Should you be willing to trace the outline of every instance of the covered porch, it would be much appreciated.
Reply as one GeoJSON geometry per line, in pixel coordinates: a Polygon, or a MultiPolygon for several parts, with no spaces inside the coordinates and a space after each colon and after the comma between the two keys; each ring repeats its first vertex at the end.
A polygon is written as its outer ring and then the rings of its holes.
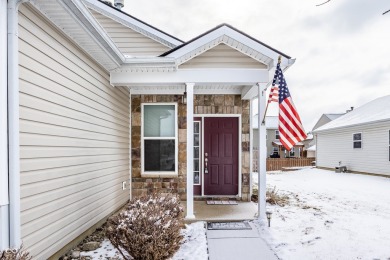
{"type": "MultiPolygon", "coordinates": [[[[254,99],[258,98],[259,123],[263,120],[266,101],[266,91],[279,57],[285,69],[293,64],[294,60],[228,25],[224,24],[153,59],[128,59],[125,64],[110,73],[110,83],[114,86],[127,86],[130,92],[131,122],[131,178],[132,195],[137,196],[157,191],[163,193],[177,193],[182,201],[186,201],[186,219],[228,218],[253,218],[251,199],[252,145],[253,136],[251,124],[252,104],[254,99]],[[240,201],[240,205],[226,208],[208,205],[201,201],[194,202],[195,196],[197,201],[205,197],[218,198],[228,198],[240,201]]],[[[259,126],[260,159],[260,203],[256,210],[265,216],[265,181],[266,135],[265,124],[259,126]]]]}

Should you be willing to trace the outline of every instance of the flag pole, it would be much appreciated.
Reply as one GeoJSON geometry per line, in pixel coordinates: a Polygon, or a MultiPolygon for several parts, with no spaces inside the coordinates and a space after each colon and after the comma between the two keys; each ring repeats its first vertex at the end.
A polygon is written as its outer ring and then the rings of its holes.
{"type": "MultiPolygon", "coordinates": [[[[268,108],[268,106],[270,102],[268,101],[266,106],[262,122],[260,123],[265,124],[265,119],[268,108]]],[[[279,55],[278,60],[278,64],[282,63],[281,62],[281,55],[279,55]]]]}

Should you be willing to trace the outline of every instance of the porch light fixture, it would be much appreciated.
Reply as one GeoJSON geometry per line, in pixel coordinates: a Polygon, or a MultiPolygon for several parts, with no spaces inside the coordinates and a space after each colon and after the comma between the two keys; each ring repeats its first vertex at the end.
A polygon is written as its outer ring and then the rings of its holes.
{"type": "Polygon", "coordinates": [[[187,95],[186,88],[185,86],[185,90],[182,97],[182,104],[186,104],[187,102],[187,95]]]}
{"type": "Polygon", "coordinates": [[[272,216],[272,212],[268,211],[267,210],[266,214],[268,222],[268,227],[270,227],[271,218],[272,216]]]}

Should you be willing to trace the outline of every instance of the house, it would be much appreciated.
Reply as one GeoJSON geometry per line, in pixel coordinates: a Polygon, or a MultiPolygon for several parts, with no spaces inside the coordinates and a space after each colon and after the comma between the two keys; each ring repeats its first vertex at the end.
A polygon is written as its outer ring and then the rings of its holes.
{"type": "Polygon", "coordinates": [[[390,176],[390,95],[388,95],[374,100],[360,107],[355,109],[336,119],[316,129],[314,132],[317,142],[316,149],[317,155],[316,162],[318,167],[334,169],[339,166],[347,166],[347,171],[390,176]]]}
{"type": "MultiPolygon", "coordinates": [[[[314,131],[318,128],[345,114],[346,113],[334,113],[332,114],[322,114],[321,116],[313,128],[312,131],[314,131]]],[[[308,137],[306,140],[304,149],[306,151],[307,157],[315,157],[316,149],[316,139],[315,135],[311,134],[310,133],[311,138],[308,137]]],[[[351,107],[351,110],[347,110],[347,112],[353,111],[353,107],[351,107]]]]}
{"type": "MultiPolygon", "coordinates": [[[[278,120],[278,116],[266,116],[265,122],[266,128],[266,137],[267,153],[267,157],[281,158],[294,157],[292,158],[302,157],[303,150],[304,144],[303,142],[298,142],[289,152],[284,148],[279,139],[278,120]]],[[[253,118],[253,147],[256,151],[258,148],[258,115],[256,114],[253,118]]]]}
{"type": "Polygon", "coordinates": [[[346,113],[334,113],[332,114],[322,114],[318,121],[317,122],[314,126],[312,130],[314,131],[318,128],[336,119],[345,114],[346,113]]]}
{"type": "MultiPolygon", "coordinates": [[[[250,120],[251,100],[258,97],[260,112],[265,109],[265,91],[280,56],[283,71],[294,63],[294,59],[227,24],[220,25],[189,41],[185,42],[102,1],[90,0],[24,0],[0,1],[0,56],[9,58],[0,60],[0,223],[1,229],[0,248],[20,245],[21,241],[36,259],[58,258],[72,241],[79,240],[127,202],[131,197],[157,192],[178,194],[187,206],[187,218],[195,218],[193,197],[230,197],[249,202],[251,190],[250,120]]],[[[265,139],[265,127],[260,126],[261,140],[265,139]]],[[[265,215],[265,205],[261,203],[261,214],[265,215]]],[[[262,197],[265,202],[265,187],[261,189],[262,197]]],[[[265,151],[260,154],[265,163],[265,151]]],[[[265,167],[259,172],[265,177],[265,167]]]]}

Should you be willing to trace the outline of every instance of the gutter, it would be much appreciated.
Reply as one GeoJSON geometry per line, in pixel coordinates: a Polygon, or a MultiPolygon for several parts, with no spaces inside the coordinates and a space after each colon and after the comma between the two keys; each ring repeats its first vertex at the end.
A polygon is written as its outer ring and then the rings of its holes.
{"type": "Polygon", "coordinates": [[[386,122],[390,121],[389,120],[389,118],[384,118],[386,119],[382,119],[371,121],[370,121],[359,123],[348,125],[344,125],[336,127],[329,128],[323,129],[319,128],[313,131],[313,133],[320,133],[327,132],[336,131],[340,129],[346,129],[359,126],[365,125],[378,124],[386,122]]]}
{"type": "Polygon", "coordinates": [[[8,33],[7,37],[8,41],[8,94],[8,135],[9,149],[8,153],[9,159],[9,168],[8,172],[9,176],[9,230],[10,236],[9,246],[14,248],[21,246],[20,201],[20,163],[19,128],[19,69],[18,52],[19,48],[18,43],[18,8],[21,3],[26,2],[26,0],[8,0],[7,16],[8,24],[8,33]]]}
{"type": "MultiPolygon", "coordinates": [[[[9,247],[9,197],[8,182],[9,184],[8,175],[8,123],[7,116],[8,118],[7,95],[7,58],[2,58],[0,61],[0,231],[0,250],[2,250],[9,247]]],[[[7,1],[1,0],[0,3],[0,57],[8,57],[7,56],[7,1]]]]}

